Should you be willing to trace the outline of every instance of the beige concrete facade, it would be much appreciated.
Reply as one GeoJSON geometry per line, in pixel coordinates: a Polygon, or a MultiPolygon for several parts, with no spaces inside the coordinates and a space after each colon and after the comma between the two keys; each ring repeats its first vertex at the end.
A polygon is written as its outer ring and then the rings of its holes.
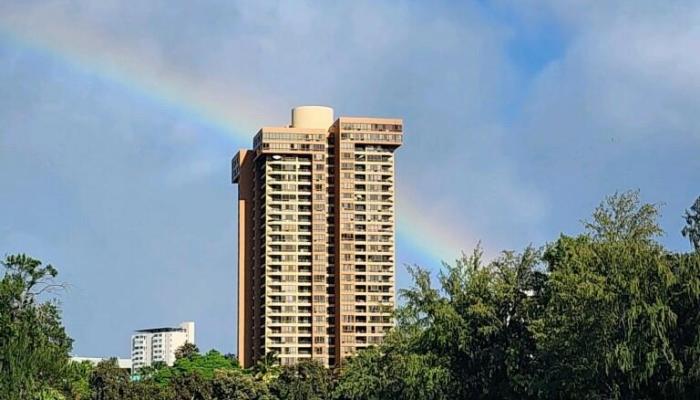
{"type": "Polygon", "coordinates": [[[403,124],[401,119],[342,117],[334,121],[332,108],[306,105],[292,110],[292,124],[286,127],[264,127],[255,135],[252,150],[241,150],[232,161],[232,180],[239,185],[238,302],[238,358],[245,368],[269,352],[277,353],[283,366],[304,358],[314,358],[331,367],[358,349],[380,343],[392,324],[395,290],[395,233],[394,150],[402,144],[403,124]]]}

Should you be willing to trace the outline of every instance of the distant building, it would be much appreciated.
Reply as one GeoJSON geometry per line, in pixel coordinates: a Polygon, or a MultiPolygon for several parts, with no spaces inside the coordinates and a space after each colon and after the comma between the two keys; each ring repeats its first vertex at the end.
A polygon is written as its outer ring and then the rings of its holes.
{"type": "Polygon", "coordinates": [[[331,107],[303,106],[292,109],[291,125],[260,128],[253,140],[253,149],[238,151],[232,162],[232,181],[238,185],[238,358],[243,367],[249,367],[270,352],[276,353],[283,365],[293,364],[302,359],[312,358],[330,367],[361,349],[381,343],[385,334],[393,325],[392,315],[395,297],[395,218],[394,153],[403,141],[403,121],[396,118],[334,117],[331,107]]]}
{"type": "MultiPolygon", "coordinates": [[[[97,365],[99,362],[112,359],[109,357],[84,357],[72,356],[71,361],[79,363],[86,361],[91,363],[93,365],[97,365]]],[[[124,369],[131,370],[132,366],[132,360],[126,359],[116,358],[117,364],[119,368],[124,369]]]]}
{"type": "Polygon", "coordinates": [[[163,362],[171,367],[175,361],[175,351],[187,342],[195,344],[195,331],[194,322],[183,322],[177,327],[168,327],[137,330],[131,340],[131,358],[133,369],[135,370],[142,367],[149,366],[156,362],[163,362]]]}

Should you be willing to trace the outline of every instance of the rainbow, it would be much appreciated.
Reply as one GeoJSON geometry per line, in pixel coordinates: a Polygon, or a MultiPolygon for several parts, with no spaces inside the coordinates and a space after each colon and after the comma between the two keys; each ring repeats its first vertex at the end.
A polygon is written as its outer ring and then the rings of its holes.
{"type": "MultiPolygon", "coordinates": [[[[101,39],[99,35],[71,24],[55,24],[28,27],[0,17],[0,43],[8,43],[12,46],[50,57],[80,74],[91,76],[119,85],[135,96],[144,98],[205,126],[228,140],[233,146],[246,147],[250,145],[251,135],[264,119],[264,115],[257,112],[264,107],[254,106],[263,102],[248,97],[240,98],[212,87],[205,86],[196,79],[161,65],[155,58],[149,59],[127,47],[120,47],[101,39]]],[[[421,259],[437,266],[443,260],[450,262],[457,258],[464,246],[472,246],[477,242],[457,234],[448,227],[439,225],[428,217],[411,201],[410,196],[402,196],[399,192],[397,237],[400,248],[409,248],[412,253],[419,254],[421,259]]],[[[397,258],[400,263],[416,261],[399,254],[397,258]]]]}

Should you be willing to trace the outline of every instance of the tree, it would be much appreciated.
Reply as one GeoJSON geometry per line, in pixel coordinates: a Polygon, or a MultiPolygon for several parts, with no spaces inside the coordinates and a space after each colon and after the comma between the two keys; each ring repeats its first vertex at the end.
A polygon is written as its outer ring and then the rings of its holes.
{"type": "Polygon", "coordinates": [[[130,384],[130,388],[131,400],[171,400],[176,397],[173,389],[169,386],[163,386],[150,379],[146,379],[141,381],[132,381],[130,384]]]}
{"type": "Polygon", "coordinates": [[[0,393],[9,398],[25,399],[35,397],[61,384],[61,376],[68,359],[68,354],[72,346],[72,341],[66,333],[62,324],[58,304],[51,298],[41,301],[54,290],[61,287],[52,280],[57,276],[57,270],[51,265],[42,266],[41,262],[23,254],[7,256],[2,263],[5,273],[0,283],[0,393]]]}
{"type": "Polygon", "coordinates": [[[268,385],[278,377],[281,372],[281,369],[279,359],[275,352],[268,352],[260,359],[256,363],[252,368],[252,371],[257,379],[268,385]]]}
{"type": "Polygon", "coordinates": [[[672,254],[667,256],[677,278],[670,290],[670,306],[676,316],[677,323],[669,338],[670,343],[673,349],[673,355],[680,365],[676,368],[663,370],[649,382],[648,386],[658,387],[658,397],[672,398],[677,399],[682,398],[693,399],[700,398],[700,251],[688,254],[672,254]]]}
{"type": "Polygon", "coordinates": [[[67,399],[76,400],[84,400],[89,399],[91,394],[90,389],[90,384],[89,380],[93,369],[94,369],[93,364],[88,361],[84,361],[80,362],[70,361],[64,369],[62,383],[60,386],[61,391],[67,399]]]}
{"type": "Polygon", "coordinates": [[[213,395],[216,400],[259,400],[272,399],[267,385],[263,382],[258,380],[252,375],[239,370],[217,370],[212,381],[213,395]]]}
{"type": "Polygon", "coordinates": [[[100,361],[93,370],[89,379],[90,388],[92,392],[92,400],[116,400],[131,399],[133,394],[129,371],[119,368],[116,358],[100,361]]]}
{"type": "Polygon", "coordinates": [[[535,344],[534,339],[529,329],[533,299],[529,295],[540,290],[543,275],[534,270],[540,256],[537,250],[528,247],[521,255],[507,251],[491,263],[483,263],[481,248],[477,247],[471,256],[464,256],[453,265],[445,264],[439,276],[440,289],[432,288],[429,272],[420,268],[411,268],[415,286],[401,292],[406,304],[397,311],[398,325],[393,335],[389,336],[384,347],[393,365],[406,364],[399,371],[400,386],[411,388],[401,395],[408,398],[527,398],[530,392],[529,376],[535,344]],[[402,358],[392,359],[397,354],[404,353],[402,358]],[[417,369],[421,373],[409,374],[417,369]]]}
{"type": "Polygon", "coordinates": [[[406,337],[401,337],[396,333],[391,335],[387,340],[394,343],[366,349],[345,361],[340,371],[336,386],[333,392],[333,398],[345,400],[361,400],[407,399],[409,400],[450,398],[449,393],[456,385],[450,380],[453,378],[447,362],[447,358],[434,353],[420,354],[413,352],[405,342],[399,343],[407,339],[412,340],[406,337]]]}
{"type": "Polygon", "coordinates": [[[238,364],[215,350],[212,350],[203,355],[195,354],[188,357],[177,359],[172,367],[161,369],[152,374],[152,379],[162,385],[167,385],[175,378],[182,375],[190,375],[195,373],[205,380],[211,380],[217,370],[224,370],[239,369],[238,364]]]}
{"type": "Polygon", "coordinates": [[[659,206],[640,203],[638,191],[610,196],[596,209],[583,234],[561,237],[542,251],[527,247],[522,253],[504,252],[492,262],[484,263],[480,249],[451,265],[445,265],[438,276],[439,288],[433,288],[428,270],[411,268],[414,286],[401,292],[405,304],[397,310],[397,325],[380,346],[362,351],[344,362],[339,372],[333,398],[340,399],[582,398],[601,399],[699,398],[700,386],[700,252],[674,255],[662,247],[657,239],[662,232],[658,224],[659,206]]]}
{"type": "Polygon", "coordinates": [[[691,244],[697,252],[700,252],[700,198],[699,196],[689,210],[687,210],[685,215],[686,225],[682,230],[682,235],[689,238],[691,244]]]}
{"type": "Polygon", "coordinates": [[[175,356],[176,360],[183,358],[190,358],[194,356],[199,354],[199,349],[194,343],[187,342],[175,350],[175,356]]]}
{"type": "Polygon", "coordinates": [[[374,400],[389,399],[387,394],[391,379],[387,376],[386,369],[388,363],[383,359],[384,354],[379,347],[372,347],[362,350],[345,360],[339,370],[337,382],[333,395],[334,398],[340,400],[374,400]]]}
{"type": "Polygon", "coordinates": [[[271,393],[281,400],[320,400],[329,398],[332,391],[332,381],[330,371],[316,360],[303,360],[294,365],[283,367],[279,376],[271,385],[271,393]]]}
{"type": "Polygon", "coordinates": [[[135,380],[139,381],[152,380],[163,370],[167,370],[168,366],[164,361],[156,361],[147,366],[140,367],[138,370],[134,371],[134,376],[135,380]]]}
{"type": "Polygon", "coordinates": [[[212,396],[212,389],[211,380],[204,377],[198,372],[194,371],[176,375],[169,384],[174,394],[173,400],[215,400],[212,396]]]}
{"type": "Polygon", "coordinates": [[[594,212],[592,221],[586,223],[587,233],[574,237],[562,236],[545,250],[544,259],[550,274],[542,297],[543,315],[532,324],[538,343],[536,357],[541,370],[537,375],[538,388],[545,398],[557,397],[564,393],[577,398],[644,398],[655,397],[649,382],[666,371],[678,371],[680,365],[673,353],[669,339],[676,325],[677,317],[670,305],[669,294],[677,279],[664,249],[655,240],[662,231],[657,224],[658,206],[640,203],[637,191],[610,196],[594,212]]]}

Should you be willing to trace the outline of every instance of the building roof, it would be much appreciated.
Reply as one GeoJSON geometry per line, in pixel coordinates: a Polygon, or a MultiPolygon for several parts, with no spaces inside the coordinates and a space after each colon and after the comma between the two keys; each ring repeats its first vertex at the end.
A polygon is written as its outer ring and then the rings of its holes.
{"type": "Polygon", "coordinates": [[[177,332],[185,332],[187,331],[183,328],[177,327],[163,327],[159,328],[154,328],[137,330],[134,332],[141,333],[156,333],[177,332]]]}

